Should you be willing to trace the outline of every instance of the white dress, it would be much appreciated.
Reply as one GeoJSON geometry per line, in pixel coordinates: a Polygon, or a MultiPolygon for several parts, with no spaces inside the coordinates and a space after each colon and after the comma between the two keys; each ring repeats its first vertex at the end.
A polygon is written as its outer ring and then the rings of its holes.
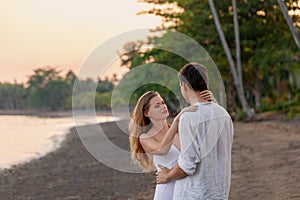
{"type": "MultiPolygon", "coordinates": [[[[165,155],[153,155],[153,162],[158,172],[159,171],[161,170],[158,166],[159,164],[169,169],[174,168],[177,163],[178,157],[180,152],[179,151],[173,144],[170,148],[169,152],[165,155]]],[[[154,200],[172,200],[173,196],[175,181],[175,180],[165,184],[157,184],[156,187],[154,196],[154,200]]]]}

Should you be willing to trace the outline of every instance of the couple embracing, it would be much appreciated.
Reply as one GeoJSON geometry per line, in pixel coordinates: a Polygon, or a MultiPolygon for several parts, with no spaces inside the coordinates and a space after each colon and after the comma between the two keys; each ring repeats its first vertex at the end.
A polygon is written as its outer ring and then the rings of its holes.
{"type": "Polygon", "coordinates": [[[231,172],[231,151],[234,131],[232,121],[229,115],[225,109],[219,106],[211,92],[209,91],[207,70],[203,65],[196,63],[189,63],[181,69],[178,76],[180,84],[181,92],[186,102],[192,106],[183,109],[174,119],[170,126],[166,120],[169,115],[167,107],[159,93],[152,91],[147,92],[140,97],[132,114],[132,118],[129,125],[130,139],[130,149],[132,153],[132,158],[144,171],[150,171],[156,168],[156,181],[157,183],[154,196],[154,200],[192,200],[205,199],[221,200],[228,199],[230,186],[231,172]]]}

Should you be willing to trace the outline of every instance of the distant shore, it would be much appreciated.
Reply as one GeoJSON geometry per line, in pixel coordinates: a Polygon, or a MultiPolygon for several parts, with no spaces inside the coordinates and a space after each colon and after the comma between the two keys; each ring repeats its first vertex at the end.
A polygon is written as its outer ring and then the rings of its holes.
{"type": "MultiPolygon", "coordinates": [[[[67,111],[61,110],[56,111],[46,110],[37,110],[31,109],[33,110],[27,109],[25,110],[0,110],[0,115],[23,115],[30,116],[49,117],[69,117],[73,116],[73,114],[72,110],[67,111]]],[[[111,111],[101,110],[100,111],[96,111],[97,116],[98,115],[105,116],[112,116],[112,112],[111,111]]],[[[84,113],[85,111],[83,110],[82,112],[84,113]]]]}
{"type": "MultiPolygon", "coordinates": [[[[101,199],[108,200],[133,200],[152,199],[155,186],[155,177],[151,174],[136,174],[121,172],[108,167],[98,161],[86,150],[78,136],[76,128],[72,128],[66,139],[59,149],[33,161],[4,170],[0,172],[0,197],[6,200],[22,199],[39,200],[57,199],[62,200],[97,200],[101,199]]],[[[280,119],[250,122],[234,122],[235,131],[232,158],[232,177],[230,195],[230,200],[251,199],[300,199],[299,185],[300,175],[300,131],[300,119],[289,121],[280,119]]],[[[109,122],[101,125],[110,140],[121,148],[129,150],[128,136],[122,132],[115,122],[109,122]]],[[[92,135],[97,135],[97,124],[81,127],[92,135]]],[[[129,120],[123,120],[119,122],[123,126],[127,126],[129,120]]]]}

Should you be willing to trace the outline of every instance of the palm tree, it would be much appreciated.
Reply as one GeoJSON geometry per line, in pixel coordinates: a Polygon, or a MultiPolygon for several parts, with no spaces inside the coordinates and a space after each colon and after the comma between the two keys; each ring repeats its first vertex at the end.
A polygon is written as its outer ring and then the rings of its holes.
{"type": "Polygon", "coordinates": [[[299,49],[300,51],[300,40],[296,30],[290,17],[288,13],[288,11],[285,4],[284,4],[282,0],[277,0],[278,3],[284,16],[285,16],[285,18],[290,29],[294,38],[295,42],[299,49]]]}
{"type": "MultiPolygon", "coordinates": [[[[237,73],[233,59],[229,48],[220,24],[213,0],[209,0],[210,9],[211,9],[216,27],[218,33],[224,49],[227,58],[230,66],[231,71],[233,75],[235,87],[236,87],[239,99],[241,103],[243,111],[246,113],[249,118],[250,118],[254,117],[255,113],[253,109],[251,109],[246,100],[244,93],[242,78],[242,74],[241,70],[240,61],[237,62],[239,62],[238,67],[238,73],[237,73]]],[[[238,28],[236,6],[235,0],[233,0],[233,6],[234,17],[235,32],[236,46],[239,50],[239,39],[238,28]]],[[[236,58],[240,58],[240,56],[236,58]]],[[[239,54],[239,52],[236,53],[239,54]]]]}
{"type": "Polygon", "coordinates": [[[237,13],[236,0],[232,0],[233,13],[234,29],[235,40],[236,48],[236,60],[237,70],[237,74],[241,83],[242,90],[244,90],[243,87],[241,64],[240,46],[239,28],[238,20],[237,15],[237,13]]]}

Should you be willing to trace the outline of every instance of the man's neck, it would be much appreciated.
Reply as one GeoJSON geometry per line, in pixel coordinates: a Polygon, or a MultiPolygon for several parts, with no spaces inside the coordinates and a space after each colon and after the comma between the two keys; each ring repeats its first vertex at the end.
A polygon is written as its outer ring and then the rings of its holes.
{"type": "Polygon", "coordinates": [[[202,103],[203,102],[210,102],[204,99],[200,96],[200,92],[196,92],[196,97],[194,94],[192,99],[191,97],[190,100],[189,99],[191,105],[193,105],[200,102],[202,103]]]}

